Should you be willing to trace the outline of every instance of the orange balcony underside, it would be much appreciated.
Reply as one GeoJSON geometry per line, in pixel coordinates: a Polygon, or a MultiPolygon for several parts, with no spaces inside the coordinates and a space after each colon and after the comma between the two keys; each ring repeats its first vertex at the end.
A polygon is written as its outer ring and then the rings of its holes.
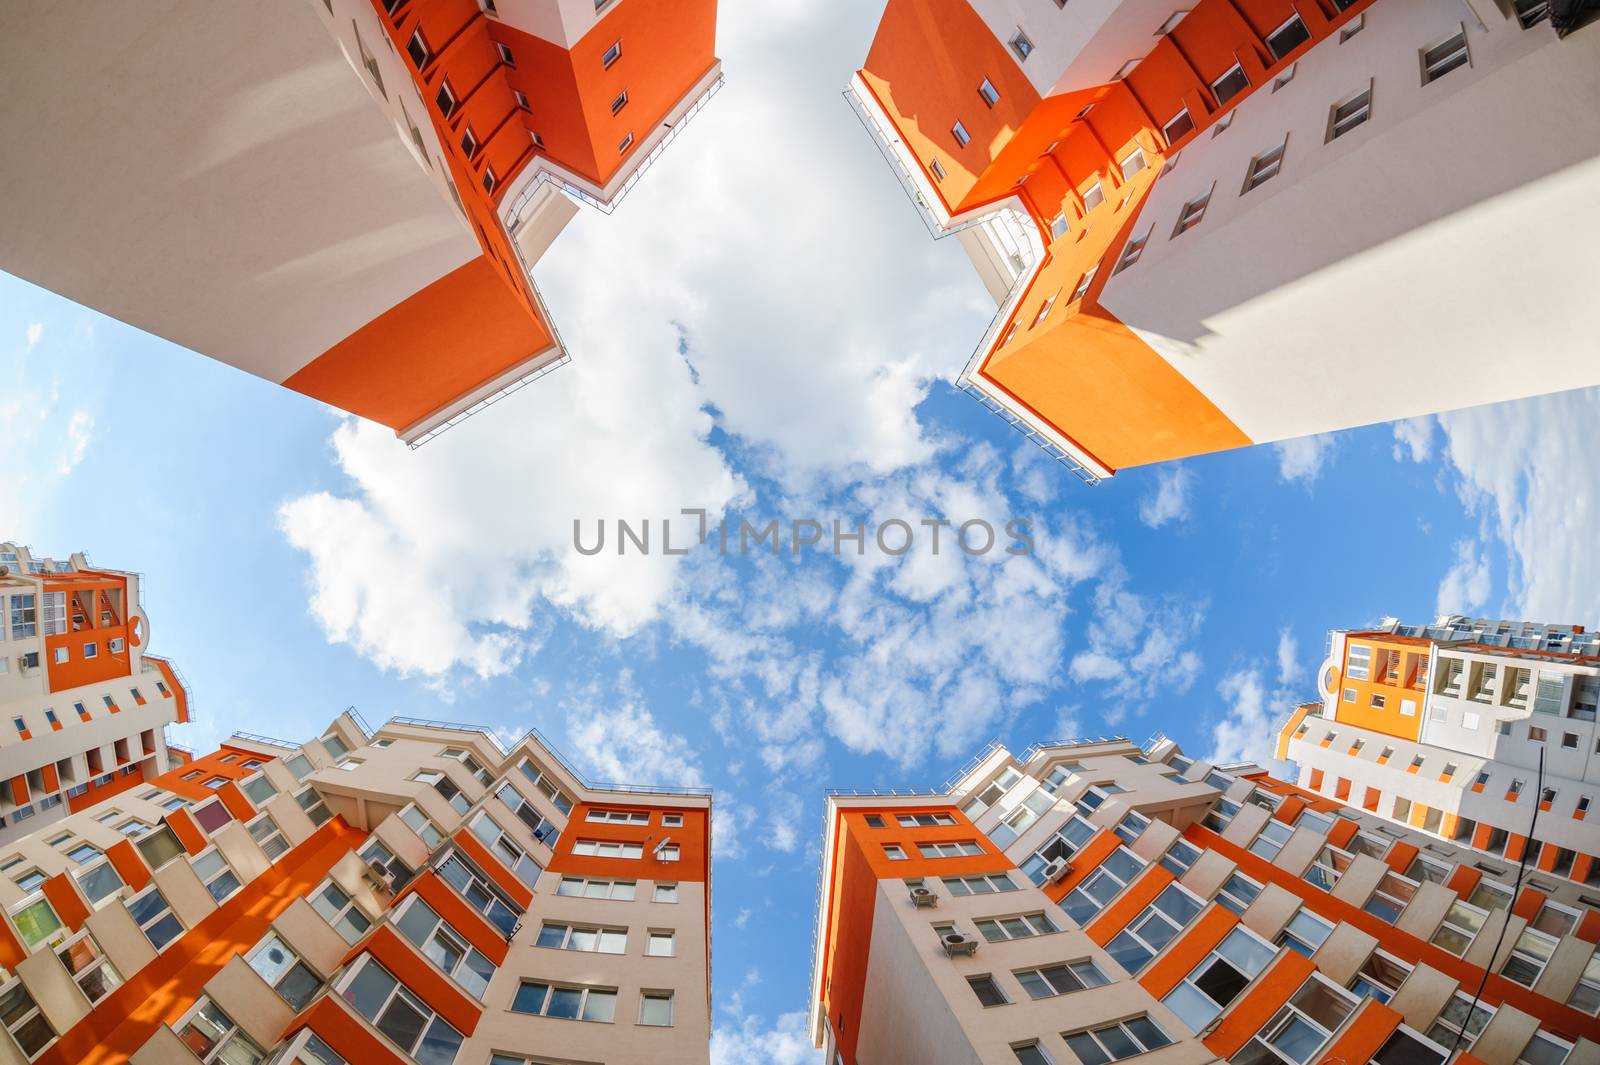
{"type": "Polygon", "coordinates": [[[481,256],[426,287],[366,325],[290,376],[283,384],[306,395],[398,430],[405,429],[554,346],[551,331],[506,283],[486,256],[481,256]]]}

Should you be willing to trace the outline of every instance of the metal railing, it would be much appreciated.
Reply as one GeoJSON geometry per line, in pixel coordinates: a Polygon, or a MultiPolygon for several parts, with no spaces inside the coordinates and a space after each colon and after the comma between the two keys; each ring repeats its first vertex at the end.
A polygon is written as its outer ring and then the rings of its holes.
{"type": "Polygon", "coordinates": [[[583,788],[587,791],[633,794],[662,794],[708,796],[712,794],[711,787],[695,786],[653,786],[591,781],[571,764],[539,729],[531,727],[508,748],[492,730],[487,727],[420,718],[396,716],[389,719],[380,729],[393,725],[433,728],[476,734],[487,740],[503,759],[531,739],[583,788]]]}
{"type": "Polygon", "coordinates": [[[1062,748],[1111,743],[1131,743],[1128,737],[1121,735],[1108,735],[1110,736],[1080,737],[1037,743],[1027,748],[1019,762],[1024,765],[1031,761],[1037,754],[1046,749],[1062,748]]]}
{"type": "Polygon", "coordinates": [[[289,750],[300,750],[303,745],[278,738],[251,732],[235,730],[231,735],[237,738],[289,750]]]}
{"type": "Polygon", "coordinates": [[[361,729],[365,737],[370,739],[374,732],[366,720],[355,706],[351,705],[346,707],[345,713],[349,715],[354,723],[361,729]]]}

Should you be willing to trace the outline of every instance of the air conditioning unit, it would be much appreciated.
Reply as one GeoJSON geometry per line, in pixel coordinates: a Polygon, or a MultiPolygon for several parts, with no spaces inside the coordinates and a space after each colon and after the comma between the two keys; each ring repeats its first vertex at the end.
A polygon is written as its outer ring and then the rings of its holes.
{"type": "Polygon", "coordinates": [[[382,890],[392,892],[392,882],[388,868],[381,862],[369,861],[365,871],[367,877],[375,883],[382,890]]]}
{"type": "Polygon", "coordinates": [[[924,886],[919,886],[909,890],[910,898],[916,908],[923,908],[936,906],[938,902],[938,894],[924,886]]]}
{"type": "Polygon", "coordinates": [[[1072,871],[1072,866],[1069,860],[1062,858],[1051,859],[1043,869],[1043,876],[1046,882],[1053,883],[1060,881],[1072,871]]]}
{"type": "Polygon", "coordinates": [[[953,932],[945,934],[942,938],[943,948],[947,956],[953,958],[959,955],[971,956],[975,954],[978,947],[978,939],[959,933],[953,932]]]}

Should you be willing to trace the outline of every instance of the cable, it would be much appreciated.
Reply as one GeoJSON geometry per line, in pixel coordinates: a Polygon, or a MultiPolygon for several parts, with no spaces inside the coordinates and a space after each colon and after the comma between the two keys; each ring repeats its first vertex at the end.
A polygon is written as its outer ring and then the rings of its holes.
{"type": "Polygon", "coordinates": [[[1540,745],[1533,809],[1525,844],[1518,865],[1518,872],[1506,918],[1502,923],[1494,948],[1483,970],[1483,974],[1447,1060],[1452,1060],[1461,1049],[1462,1040],[1477,1008],[1493,964],[1500,951],[1506,931],[1511,922],[1512,912],[1520,895],[1522,884],[1526,871],[1530,846],[1534,841],[1538,814],[1543,792],[1544,747],[1540,745]]]}

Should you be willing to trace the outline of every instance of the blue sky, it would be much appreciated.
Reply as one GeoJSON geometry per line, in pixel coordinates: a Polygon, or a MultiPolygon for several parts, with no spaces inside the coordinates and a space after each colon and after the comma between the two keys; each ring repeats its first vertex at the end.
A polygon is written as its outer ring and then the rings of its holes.
{"type": "Polygon", "coordinates": [[[199,719],[181,739],[206,748],[237,728],[303,739],[349,704],[373,722],[403,714],[480,723],[513,736],[536,725],[594,778],[714,786],[717,1065],[810,1061],[801,1034],[823,787],[934,785],[992,737],[1012,744],[1114,731],[1141,740],[1159,728],[1196,753],[1260,757],[1274,722],[1311,689],[1327,628],[1452,610],[1599,623],[1593,438],[1600,393],[1575,393],[1132,471],[1090,490],[950,386],[994,310],[956,245],[931,242],[838,92],[870,41],[876,5],[790,3],[724,10],[720,41],[730,83],[610,219],[585,212],[536,271],[575,363],[412,453],[387,434],[0,274],[0,466],[0,537],[144,573],[153,648],[185,670],[199,719]],[[1038,541],[1033,557],[915,551],[903,557],[580,556],[571,549],[572,520],[674,518],[684,506],[761,519],[1030,519],[1038,541]]]}

